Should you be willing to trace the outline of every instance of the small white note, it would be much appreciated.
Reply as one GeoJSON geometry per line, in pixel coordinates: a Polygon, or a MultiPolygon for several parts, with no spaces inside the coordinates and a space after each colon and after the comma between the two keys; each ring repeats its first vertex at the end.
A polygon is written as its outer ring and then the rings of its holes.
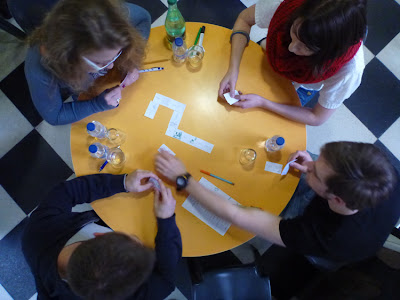
{"type": "Polygon", "coordinates": [[[164,144],[162,144],[158,150],[158,152],[162,152],[160,151],[163,150],[169,153],[170,153],[170,154],[175,156],[176,154],[169,148],[164,144]]]}
{"type": "Polygon", "coordinates": [[[296,159],[293,160],[288,162],[283,169],[281,175],[286,175],[288,172],[290,168],[290,164],[296,161],[296,159]]]}
{"type": "MultiPolygon", "coordinates": [[[[238,99],[234,98],[231,97],[229,92],[227,93],[225,93],[224,96],[227,102],[231,105],[239,101],[238,99]]],[[[235,91],[235,96],[238,95],[239,95],[239,93],[236,89],[235,91]]]]}
{"type": "Polygon", "coordinates": [[[267,161],[264,170],[270,172],[278,174],[281,174],[282,170],[282,165],[277,163],[272,163],[274,162],[267,161]]]}
{"type": "Polygon", "coordinates": [[[154,119],[154,117],[158,109],[159,105],[160,104],[158,104],[153,101],[151,101],[144,115],[146,117],[151,118],[149,119],[154,119]]]}

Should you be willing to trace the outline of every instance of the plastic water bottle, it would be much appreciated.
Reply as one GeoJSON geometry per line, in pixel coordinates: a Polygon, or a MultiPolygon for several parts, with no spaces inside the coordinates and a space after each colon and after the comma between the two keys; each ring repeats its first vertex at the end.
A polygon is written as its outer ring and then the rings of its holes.
{"type": "Polygon", "coordinates": [[[106,159],[107,159],[109,151],[109,148],[106,146],[100,143],[94,143],[89,146],[89,151],[91,156],[95,158],[106,159]]]}
{"type": "Polygon", "coordinates": [[[276,135],[271,138],[268,139],[265,143],[265,149],[269,152],[274,152],[279,150],[283,148],[285,143],[285,139],[283,137],[276,135]]]}
{"type": "Polygon", "coordinates": [[[103,138],[107,137],[107,128],[99,122],[97,121],[92,121],[92,122],[87,124],[87,133],[90,135],[99,139],[103,139],[103,138]]]}
{"type": "Polygon", "coordinates": [[[173,56],[175,61],[179,63],[181,63],[185,62],[186,58],[187,48],[185,43],[182,38],[178,37],[179,38],[176,38],[173,44],[173,56]]]}
{"type": "Polygon", "coordinates": [[[180,37],[185,40],[185,21],[177,6],[177,0],[168,0],[168,10],[165,22],[165,26],[167,35],[167,39],[170,45],[172,45],[175,39],[175,38],[180,37]]]}

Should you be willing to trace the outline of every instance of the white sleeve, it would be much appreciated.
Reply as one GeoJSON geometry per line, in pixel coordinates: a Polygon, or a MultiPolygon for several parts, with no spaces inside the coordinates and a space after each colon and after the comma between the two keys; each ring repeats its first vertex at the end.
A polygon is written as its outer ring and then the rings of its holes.
{"type": "Polygon", "coordinates": [[[359,86],[361,82],[362,77],[365,66],[364,57],[363,46],[361,46],[359,50],[353,58],[337,73],[333,76],[329,78],[324,81],[324,85],[320,91],[320,94],[318,102],[322,107],[329,109],[335,109],[339,107],[342,103],[352,95],[359,86]]]}
{"type": "Polygon", "coordinates": [[[255,10],[255,21],[257,25],[261,28],[268,28],[271,20],[274,14],[278,7],[283,1],[284,0],[260,0],[256,3],[255,10]]]}

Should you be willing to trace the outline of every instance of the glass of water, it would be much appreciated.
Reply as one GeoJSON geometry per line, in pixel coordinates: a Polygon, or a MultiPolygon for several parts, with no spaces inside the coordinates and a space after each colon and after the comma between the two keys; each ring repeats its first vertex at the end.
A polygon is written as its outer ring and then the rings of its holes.
{"type": "Polygon", "coordinates": [[[107,157],[107,161],[114,167],[118,168],[122,166],[125,161],[125,155],[121,149],[119,148],[111,148],[107,157]]]}
{"type": "Polygon", "coordinates": [[[116,145],[120,145],[124,142],[125,136],[125,134],[121,131],[114,128],[109,128],[107,132],[107,137],[112,144],[116,145]]]}
{"type": "Polygon", "coordinates": [[[257,156],[256,151],[253,149],[242,149],[240,153],[239,162],[243,165],[251,165],[255,160],[257,156]]]}
{"type": "Polygon", "coordinates": [[[191,67],[196,68],[198,68],[201,64],[202,60],[204,56],[204,49],[202,46],[198,45],[195,45],[189,48],[187,58],[191,67]]]}

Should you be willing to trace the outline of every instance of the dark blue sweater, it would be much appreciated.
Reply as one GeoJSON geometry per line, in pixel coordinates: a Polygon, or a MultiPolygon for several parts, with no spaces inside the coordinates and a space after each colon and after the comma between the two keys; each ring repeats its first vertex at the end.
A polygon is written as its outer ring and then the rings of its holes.
{"type": "MultiPolygon", "coordinates": [[[[40,204],[30,217],[22,239],[22,246],[23,252],[35,278],[38,295],[38,299],[81,299],[70,290],[67,283],[60,278],[57,269],[57,259],[60,252],[68,240],[84,226],[99,219],[94,210],[82,213],[71,212],[72,207],[77,204],[88,203],[125,191],[123,184],[124,175],[99,174],[80,177],[57,186],[40,204]]],[[[155,241],[156,263],[153,272],[149,278],[130,299],[147,299],[151,300],[164,299],[174,290],[177,264],[182,254],[182,245],[180,233],[173,216],[167,219],[157,219],[158,231],[155,241]]]]}

